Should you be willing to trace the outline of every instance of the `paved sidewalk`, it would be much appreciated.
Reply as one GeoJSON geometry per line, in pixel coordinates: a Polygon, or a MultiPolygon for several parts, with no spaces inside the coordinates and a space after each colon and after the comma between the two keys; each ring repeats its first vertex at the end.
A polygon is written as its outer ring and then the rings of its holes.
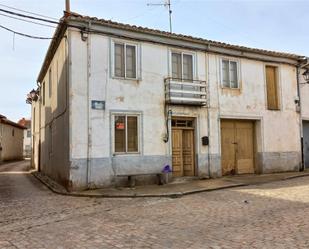
{"type": "Polygon", "coordinates": [[[185,195],[209,191],[244,186],[255,185],[277,181],[280,181],[300,177],[309,176],[309,170],[304,172],[292,172],[271,174],[255,175],[244,175],[230,176],[214,179],[207,179],[203,180],[193,179],[187,181],[171,183],[163,185],[153,185],[137,186],[133,188],[124,187],[99,189],[76,192],[69,192],[64,188],[52,180],[48,177],[43,175],[38,172],[33,172],[33,175],[36,177],[50,189],[56,193],[65,195],[91,197],[107,197],[111,198],[124,197],[180,197],[185,195]]]}

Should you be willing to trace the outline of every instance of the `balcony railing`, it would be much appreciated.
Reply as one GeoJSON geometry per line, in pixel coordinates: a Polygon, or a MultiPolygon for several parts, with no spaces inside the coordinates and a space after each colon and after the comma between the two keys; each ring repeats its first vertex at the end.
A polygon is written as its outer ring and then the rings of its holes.
{"type": "Polygon", "coordinates": [[[207,91],[208,87],[206,81],[194,80],[189,80],[169,78],[165,78],[165,98],[166,102],[170,104],[189,105],[194,105],[203,106],[207,105],[207,91]]]}

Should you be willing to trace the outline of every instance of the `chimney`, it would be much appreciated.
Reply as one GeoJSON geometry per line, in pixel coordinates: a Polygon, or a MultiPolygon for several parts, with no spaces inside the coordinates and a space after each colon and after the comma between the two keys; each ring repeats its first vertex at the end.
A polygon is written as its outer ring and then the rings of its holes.
{"type": "Polygon", "coordinates": [[[65,17],[71,16],[70,15],[70,0],[64,0],[66,1],[65,4],[65,9],[64,14],[65,12],[65,17]]]}

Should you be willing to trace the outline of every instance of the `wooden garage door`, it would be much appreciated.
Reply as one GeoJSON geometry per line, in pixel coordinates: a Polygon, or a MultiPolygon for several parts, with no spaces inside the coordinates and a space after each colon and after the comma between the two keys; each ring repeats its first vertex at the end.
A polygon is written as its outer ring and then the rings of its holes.
{"type": "Polygon", "coordinates": [[[254,173],[254,123],[251,121],[227,120],[221,120],[221,148],[222,170],[222,175],[235,174],[239,174],[254,173]]]}

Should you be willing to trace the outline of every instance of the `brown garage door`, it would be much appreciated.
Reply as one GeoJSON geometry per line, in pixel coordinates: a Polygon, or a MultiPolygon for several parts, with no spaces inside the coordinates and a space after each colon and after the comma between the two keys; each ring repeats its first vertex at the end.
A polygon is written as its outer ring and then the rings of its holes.
{"type": "Polygon", "coordinates": [[[221,120],[221,150],[222,172],[223,175],[234,174],[239,174],[254,173],[254,122],[250,121],[236,120],[221,120]]]}

